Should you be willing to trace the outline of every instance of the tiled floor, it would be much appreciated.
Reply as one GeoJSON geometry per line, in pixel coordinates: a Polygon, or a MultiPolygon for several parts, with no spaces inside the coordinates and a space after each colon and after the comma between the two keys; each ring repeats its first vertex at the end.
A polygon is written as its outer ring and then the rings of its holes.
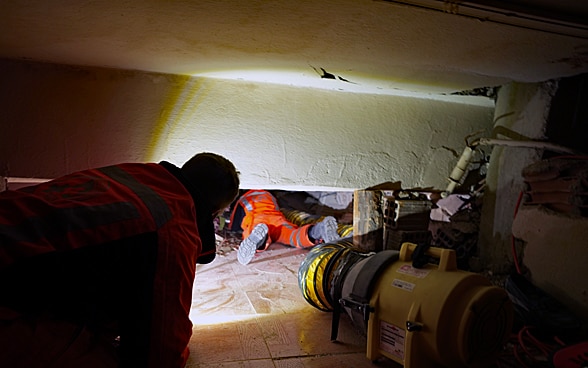
{"type": "Polygon", "coordinates": [[[330,342],[332,313],[320,311],[309,304],[302,295],[298,283],[298,267],[308,251],[273,244],[267,251],[256,255],[252,262],[245,267],[236,261],[236,251],[229,251],[223,256],[219,256],[209,265],[198,265],[194,287],[191,317],[194,325],[190,347],[191,355],[186,368],[328,368],[396,367],[395,362],[385,359],[373,363],[365,357],[366,340],[346,315],[342,313],[337,342],[330,342]]]}

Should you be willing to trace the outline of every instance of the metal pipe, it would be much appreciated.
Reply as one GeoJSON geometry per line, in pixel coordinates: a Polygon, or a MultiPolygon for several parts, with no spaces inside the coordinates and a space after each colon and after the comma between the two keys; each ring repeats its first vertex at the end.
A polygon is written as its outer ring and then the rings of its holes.
{"type": "Polygon", "coordinates": [[[481,138],[466,146],[457,164],[449,177],[450,182],[446,189],[441,195],[445,197],[453,192],[466,172],[473,155],[474,146],[502,146],[528,148],[539,149],[546,149],[555,152],[577,155],[582,154],[569,148],[548,142],[528,140],[521,141],[521,140],[500,139],[488,138],[481,138]]]}
{"type": "Polygon", "coordinates": [[[472,146],[481,145],[494,145],[514,147],[532,148],[539,149],[547,149],[551,151],[556,152],[571,154],[578,154],[578,152],[566,147],[547,142],[529,140],[529,141],[502,139],[485,138],[481,138],[476,142],[472,143],[472,146]]]}

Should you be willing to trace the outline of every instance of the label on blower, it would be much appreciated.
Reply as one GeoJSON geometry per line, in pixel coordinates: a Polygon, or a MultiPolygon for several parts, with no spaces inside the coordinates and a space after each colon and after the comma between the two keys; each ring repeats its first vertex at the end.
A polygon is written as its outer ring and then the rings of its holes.
{"type": "Polygon", "coordinates": [[[415,284],[405,281],[397,279],[394,279],[392,283],[392,286],[406,291],[412,292],[415,286],[415,284]]]}
{"type": "Polygon", "coordinates": [[[430,272],[432,270],[424,269],[419,269],[415,268],[410,265],[403,265],[397,269],[397,272],[421,279],[426,277],[430,272]]]}
{"type": "Polygon", "coordinates": [[[380,320],[380,349],[383,351],[388,353],[401,360],[404,360],[405,344],[405,336],[406,332],[405,330],[387,322],[380,320]]]}

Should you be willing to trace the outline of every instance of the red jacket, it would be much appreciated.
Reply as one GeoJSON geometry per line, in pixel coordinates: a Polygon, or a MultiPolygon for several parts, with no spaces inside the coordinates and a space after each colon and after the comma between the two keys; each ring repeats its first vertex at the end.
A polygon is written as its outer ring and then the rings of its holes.
{"type": "MultiPolygon", "coordinates": [[[[48,288],[47,297],[55,299],[51,305],[61,305],[62,299],[68,299],[64,306],[80,301],[81,308],[90,311],[82,316],[88,324],[96,324],[115,315],[120,327],[121,349],[127,348],[127,365],[159,368],[184,366],[189,355],[188,346],[192,331],[192,324],[189,318],[196,264],[202,251],[202,243],[197,223],[194,201],[175,165],[165,164],[124,164],[74,173],[39,185],[0,193],[0,280],[7,284],[5,275],[24,275],[38,272],[42,267],[26,267],[34,260],[46,259],[41,264],[58,263],[45,273],[48,288]],[[103,285],[103,280],[110,280],[112,285],[103,285]],[[90,284],[94,291],[85,293],[90,284]]],[[[22,298],[22,307],[27,308],[27,276],[15,278],[24,285],[14,286],[14,295],[6,297],[10,303],[22,298]]]]}

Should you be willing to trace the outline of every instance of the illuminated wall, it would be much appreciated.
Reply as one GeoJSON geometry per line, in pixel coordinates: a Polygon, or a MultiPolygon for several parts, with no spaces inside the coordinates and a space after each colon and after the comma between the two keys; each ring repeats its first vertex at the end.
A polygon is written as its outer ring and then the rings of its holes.
{"type": "Polygon", "coordinates": [[[242,186],[286,189],[361,188],[387,181],[401,180],[404,187],[422,186],[444,188],[447,176],[455,164],[469,134],[492,130],[493,102],[471,97],[450,103],[447,97],[423,98],[341,92],[279,85],[106,69],[73,67],[8,61],[0,61],[1,126],[0,145],[0,166],[6,176],[50,178],[76,170],[126,161],[151,161],[168,160],[179,165],[196,152],[209,151],[220,153],[233,161],[241,173],[242,186]]]}

